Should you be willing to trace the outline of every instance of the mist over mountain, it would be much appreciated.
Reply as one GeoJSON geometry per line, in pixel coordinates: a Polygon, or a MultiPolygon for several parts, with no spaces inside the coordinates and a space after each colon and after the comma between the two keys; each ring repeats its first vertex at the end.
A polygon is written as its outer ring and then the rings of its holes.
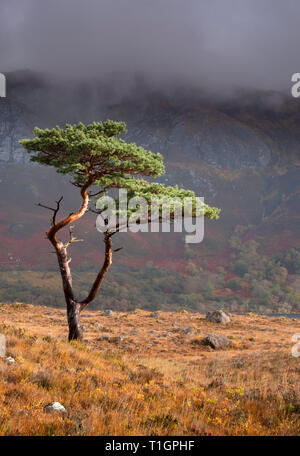
{"type": "MultiPolygon", "coordinates": [[[[213,94],[205,88],[198,88],[175,84],[165,88],[155,88],[144,74],[136,74],[131,86],[122,87],[122,74],[112,74],[108,77],[72,79],[55,77],[27,70],[7,73],[7,98],[1,99],[1,115],[3,134],[5,134],[4,122],[7,122],[6,130],[14,134],[13,147],[21,151],[18,141],[22,130],[29,135],[34,126],[49,127],[82,121],[91,122],[108,118],[125,121],[128,125],[128,138],[167,156],[181,152],[191,157],[198,158],[210,164],[224,168],[241,168],[249,166],[254,168],[268,165],[273,160],[278,159],[278,152],[283,156],[298,156],[299,127],[298,118],[299,109],[298,100],[276,91],[265,91],[239,87],[223,94],[213,94]],[[19,137],[15,130],[19,130],[19,137]]],[[[18,160],[16,153],[13,160],[18,160]]]]}
{"type": "Polygon", "coordinates": [[[25,68],[58,76],[73,78],[105,77],[113,73],[122,75],[122,87],[131,87],[136,73],[146,74],[152,85],[157,88],[168,87],[174,83],[187,87],[205,88],[211,92],[221,94],[237,86],[245,86],[253,89],[278,90],[288,93],[290,88],[291,75],[299,70],[298,52],[299,34],[298,22],[300,7],[298,0],[232,0],[190,1],[176,0],[89,0],[87,4],[77,0],[53,0],[47,3],[36,0],[2,0],[0,22],[0,72],[7,72],[25,68]]]}

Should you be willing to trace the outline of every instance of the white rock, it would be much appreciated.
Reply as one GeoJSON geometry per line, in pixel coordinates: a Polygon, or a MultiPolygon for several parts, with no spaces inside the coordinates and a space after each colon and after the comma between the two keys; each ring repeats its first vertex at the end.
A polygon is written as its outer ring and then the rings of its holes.
{"type": "Polygon", "coordinates": [[[61,403],[57,402],[53,402],[52,404],[48,404],[44,409],[44,410],[46,413],[50,413],[59,412],[64,414],[65,412],[66,414],[66,410],[65,408],[61,403]]]}
{"type": "Polygon", "coordinates": [[[11,365],[16,363],[15,359],[11,357],[7,357],[5,360],[5,362],[11,365]]]}

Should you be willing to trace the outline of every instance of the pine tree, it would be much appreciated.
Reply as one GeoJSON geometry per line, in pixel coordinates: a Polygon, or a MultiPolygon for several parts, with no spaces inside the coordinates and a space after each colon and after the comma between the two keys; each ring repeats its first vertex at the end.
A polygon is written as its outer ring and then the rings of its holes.
{"type": "MultiPolygon", "coordinates": [[[[72,224],[87,212],[91,197],[97,194],[103,194],[113,188],[125,188],[128,193],[128,198],[135,196],[141,196],[150,202],[153,197],[163,197],[169,199],[191,197],[194,203],[196,199],[194,192],[147,181],[142,177],[157,177],[163,175],[165,171],[162,155],[153,153],[133,143],[128,143],[119,137],[126,132],[126,123],[108,120],[104,122],[97,122],[87,125],[80,123],[73,125],[68,124],[63,128],[57,126],[52,129],[34,129],[34,138],[19,141],[31,155],[31,161],[46,165],[55,167],[58,173],[72,175],[72,184],[80,189],[82,201],[81,207],[77,211],[58,221],[57,218],[62,199],[57,200],[55,209],[41,204],[39,205],[53,211],[52,224],[46,235],[55,249],[59,266],[67,309],[69,329],[69,340],[82,339],[82,329],[80,325],[80,313],[95,297],[112,262],[112,236],[119,231],[119,225],[113,230],[108,229],[103,232],[105,247],[105,255],[103,264],[86,298],[80,301],[75,297],[72,284],[72,279],[67,250],[68,246],[77,239],[72,235],[72,224]],[[58,233],[67,226],[70,231],[70,240],[66,244],[58,238],[58,233]],[[92,195],[92,189],[96,186],[98,191],[92,195]]],[[[219,209],[203,205],[203,212],[206,217],[218,219],[219,209]]],[[[173,216],[176,211],[173,207],[173,216]]]]}

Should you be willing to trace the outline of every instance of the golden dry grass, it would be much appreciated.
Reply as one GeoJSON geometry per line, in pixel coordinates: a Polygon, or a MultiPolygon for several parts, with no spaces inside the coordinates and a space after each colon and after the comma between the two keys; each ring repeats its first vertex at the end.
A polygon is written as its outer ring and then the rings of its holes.
{"type": "Polygon", "coordinates": [[[100,311],[86,311],[81,318],[85,329],[85,342],[69,344],[66,340],[67,332],[64,312],[57,309],[18,304],[14,305],[0,305],[0,332],[7,336],[7,355],[16,358],[16,364],[10,365],[0,359],[0,435],[300,435],[300,359],[291,356],[291,336],[299,331],[299,320],[270,318],[253,315],[235,317],[229,325],[223,326],[205,321],[202,315],[182,312],[172,313],[159,312],[159,317],[150,316],[150,312],[116,313],[113,318],[101,315],[100,311]],[[231,337],[232,348],[216,351],[198,344],[198,340],[209,332],[231,337]],[[55,401],[62,403],[68,411],[66,415],[44,413],[44,406],[55,401]],[[189,327],[194,331],[185,335],[182,330],[189,327]],[[103,334],[110,335],[110,340],[101,340],[103,334]]]}

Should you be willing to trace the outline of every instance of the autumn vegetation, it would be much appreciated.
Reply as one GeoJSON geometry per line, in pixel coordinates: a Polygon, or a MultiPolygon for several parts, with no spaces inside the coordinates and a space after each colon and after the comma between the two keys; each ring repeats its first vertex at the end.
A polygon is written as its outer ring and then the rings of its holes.
{"type": "Polygon", "coordinates": [[[17,361],[11,365],[0,359],[0,435],[300,435],[300,418],[299,359],[291,356],[291,337],[299,327],[298,320],[264,317],[253,314],[235,316],[229,325],[224,326],[206,321],[202,315],[185,311],[151,313],[139,310],[132,312],[118,312],[111,316],[102,315],[100,311],[86,312],[82,317],[85,341],[66,342],[67,328],[62,310],[17,303],[13,305],[0,305],[1,315],[0,332],[7,336],[7,354],[17,361]],[[201,338],[210,332],[227,336],[233,342],[230,348],[217,351],[201,345],[201,338]],[[46,414],[43,407],[54,401],[59,401],[66,409],[66,414],[46,414]],[[191,328],[186,335],[185,328],[191,328]]]}

